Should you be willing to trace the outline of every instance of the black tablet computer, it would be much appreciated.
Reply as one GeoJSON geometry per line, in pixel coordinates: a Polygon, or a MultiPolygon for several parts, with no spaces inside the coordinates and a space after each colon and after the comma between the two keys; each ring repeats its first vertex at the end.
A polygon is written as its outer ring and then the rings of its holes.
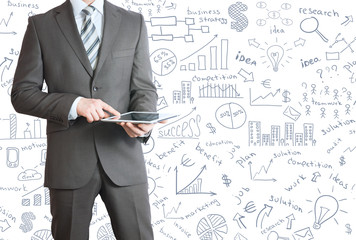
{"type": "Polygon", "coordinates": [[[139,124],[137,123],[142,123],[151,124],[160,122],[164,120],[165,120],[179,116],[179,115],[175,114],[165,113],[152,112],[148,112],[132,111],[133,112],[129,112],[121,114],[121,116],[114,116],[107,118],[102,119],[101,121],[106,122],[129,122],[139,124]]]}

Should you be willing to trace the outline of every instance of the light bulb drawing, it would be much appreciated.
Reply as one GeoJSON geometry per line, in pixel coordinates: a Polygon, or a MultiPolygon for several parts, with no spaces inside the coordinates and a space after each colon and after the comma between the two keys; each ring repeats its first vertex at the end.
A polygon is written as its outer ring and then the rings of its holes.
{"type": "Polygon", "coordinates": [[[328,195],[322,195],[317,199],[315,203],[314,208],[315,221],[313,227],[315,229],[320,229],[322,224],[331,218],[336,214],[339,209],[339,204],[337,200],[332,196],[328,195]]]}
{"type": "Polygon", "coordinates": [[[290,63],[290,60],[293,59],[290,55],[290,51],[294,49],[288,46],[288,42],[280,43],[279,42],[277,37],[274,42],[276,43],[271,44],[267,42],[264,42],[264,44],[259,44],[256,39],[252,39],[253,41],[254,42],[249,41],[249,45],[254,47],[263,52],[263,55],[261,55],[262,64],[267,64],[267,68],[268,68],[272,67],[274,71],[275,72],[279,71],[281,67],[285,67],[285,64],[290,63]]]}
{"type": "Polygon", "coordinates": [[[284,50],[281,46],[277,45],[271,45],[267,50],[267,55],[272,65],[274,71],[277,72],[279,67],[279,65],[284,55],[284,50]]]}

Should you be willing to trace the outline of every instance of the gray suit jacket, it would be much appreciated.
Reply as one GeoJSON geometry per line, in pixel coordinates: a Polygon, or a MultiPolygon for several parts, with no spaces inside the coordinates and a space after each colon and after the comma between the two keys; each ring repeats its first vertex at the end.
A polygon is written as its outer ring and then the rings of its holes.
{"type": "Polygon", "coordinates": [[[157,96],[155,87],[152,82],[151,69],[149,58],[147,30],[142,16],[136,13],[126,11],[106,1],[104,3],[104,29],[98,63],[94,73],[92,69],[76,26],[70,1],[68,0],[65,3],[43,14],[30,17],[15,75],[11,96],[12,104],[17,112],[47,119],[47,139],[48,145],[45,172],[45,186],[53,188],[68,189],[74,189],[85,185],[91,177],[97,164],[98,156],[105,171],[114,183],[118,185],[129,185],[143,183],[147,181],[145,166],[141,146],[141,142],[128,136],[121,126],[111,123],[96,122],[89,124],[82,116],[73,121],[68,121],[68,116],[71,105],[78,96],[101,99],[120,112],[125,112],[133,110],[144,111],[156,111],[157,96]],[[48,87],[48,93],[42,92],[42,87],[44,79],[48,87]]]}

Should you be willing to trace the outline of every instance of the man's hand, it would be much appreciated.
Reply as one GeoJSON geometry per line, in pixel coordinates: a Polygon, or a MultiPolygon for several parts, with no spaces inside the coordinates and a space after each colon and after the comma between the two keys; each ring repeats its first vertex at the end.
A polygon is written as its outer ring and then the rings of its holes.
{"type": "Polygon", "coordinates": [[[113,108],[111,106],[99,99],[95,99],[83,98],[78,102],[77,109],[78,116],[79,115],[85,117],[90,124],[94,121],[98,121],[104,118],[109,117],[110,117],[110,113],[116,116],[120,116],[120,113],[113,108]]]}
{"type": "MultiPolygon", "coordinates": [[[[121,123],[117,123],[122,126],[128,135],[133,138],[143,136],[148,133],[152,130],[155,124],[134,124],[127,122],[119,122],[121,123]]],[[[159,123],[165,123],[168,121],[166,120],[162,121],[159,123]]]]}

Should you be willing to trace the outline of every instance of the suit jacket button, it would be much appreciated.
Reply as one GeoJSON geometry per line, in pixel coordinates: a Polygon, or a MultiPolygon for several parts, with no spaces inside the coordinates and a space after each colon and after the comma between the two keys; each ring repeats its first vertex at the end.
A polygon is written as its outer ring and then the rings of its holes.
{"type": "Polygon", "coordinates": [[[93,87],[93,91],[95,92],[98,91],[98,87],[93,87]]]}

